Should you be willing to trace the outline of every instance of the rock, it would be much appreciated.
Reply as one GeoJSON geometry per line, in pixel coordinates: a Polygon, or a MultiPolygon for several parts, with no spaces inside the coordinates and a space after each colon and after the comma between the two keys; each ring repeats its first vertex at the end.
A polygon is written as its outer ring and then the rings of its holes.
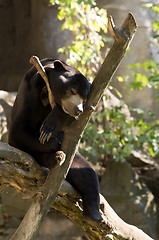
{"type": "Polygon", "coordinates": [[[2,205],[4,209],[5,212],[10,216],[15,217],[21,219],[22,219],[25,213],[29,207],[31,202],[31,200],[25,200],[20,197],[16,191],[16,190],[10,187],[5,187],[7,188],[2,188],[1,199],[2,197],[2,205]]]}
{"type": "Polygon", "coordinates": [[[36,239],[39,240],[44,240],[42,239],[49,240],[80,240],[84,239],[82,237],[83,234],[79,228],[73,223],[68,219],[60,214],[54,212],[54,217],[52,213],[48,215],[48,216],[44,221],[41,226],[37,237],[36,239]]]}
{"type": "MultiPolygon", "coordinates": [[[[59,213],[54,210],[52,208],[44,220],[35,239],[36,240],[82,240],[83,233],[81,231],[78,227],[67,218],[60,213],[59,213]]],[[[9,240],[12,235],[16,230],[24,216],[27,210],[31,203],[31,200],[23,200],[13,188],[9,187],[3,189],[3,193],[1,193],[2,201],[2,205],[4,209],[8,216],[8,219],[6,225],[1,227],[1,215],[0,218],[0,240],[9,240]],[[2,229],[2,234],[1,232],[2,229]]]]}
{"type": "Polygon", "coordinates": [[[126,120],[129,121],[131,121],[131,116],[128,106],[126,104],[122,104],[119,98],[118,98],[107,88],[106,88],[104,93],[106,96],[106,98],[103,98],[103,102],[104,108],[113,109],[111,108],[120,107],[122,108],[119,111],[120,113],[125,115],[126,116],[126,120]]]}
{"type": "Polygon", "coordinates": [[[156,214],[157,216],[156,209],[156,205],[152,194],[145,185],[144,183],[139,180],[139,178],[128,163],[117,163],[113,162],[109,164],[109,165],[101,181],[100,188],[101,193],[102,193],[112,207],[121,218],[128,223],[134,225],[142,230],[152,237],[156,239],[157,235],[157,229],[156,214]]]}
{"type": "Polygon", "coordinates": [[[8,128],[10,123],[11,113],[12,106],[15,100],[16,94],[17,93],[12,92],[12,93],[5,91],[0,90],[0,140],[3,142],[8,142],[8,128]]]}

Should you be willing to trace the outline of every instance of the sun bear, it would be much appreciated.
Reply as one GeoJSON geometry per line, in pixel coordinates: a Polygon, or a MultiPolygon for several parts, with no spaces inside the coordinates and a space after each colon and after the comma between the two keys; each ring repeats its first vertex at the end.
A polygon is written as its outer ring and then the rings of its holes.
{"type": "MultiPolygon", "coordinates": [[[[9,144],[26,152],[33,156],[39,164],[50,169],[57,165],[56,155],[60,148],[64,135],[63,128],[73,121],[83,112],[84,104],[88,96],[90,89],[90,84],[86,78],[76,69],[57,59],[47,58],[49,59],[43,59],[41,62],[45,69],[54,100],[54,106],[52,109],[48,100],[48,94],[45,82],[34,66],[27,72],[19,87],[16,99],[12,111],[10,128],[9,129],[9,144]]],[[[76,152],[73,162],[65,179],[78,191],[82,198],[83,202],[83,214],[87,221],[96,223],[97,222],[103,225],[104,221],[99,211],[99,187],[98,176],[90,164],[79,152],[76,152]]]]}

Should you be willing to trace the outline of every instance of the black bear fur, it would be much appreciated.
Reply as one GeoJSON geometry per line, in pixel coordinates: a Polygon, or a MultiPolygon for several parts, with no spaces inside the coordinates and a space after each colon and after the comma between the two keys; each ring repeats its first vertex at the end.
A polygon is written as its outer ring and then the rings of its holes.
{"type": "MultiPolygon", "coordinates": [[[[90,91],[90,85],[87,79],[77,70],[58,60],[50,58],[41,61],[44,67],[48,77],[51,90],[53,94],[55,105],[53,109],[51,109],[45,89],[45,82],[37,71],[35,67],[32,67],[26,74],[20,85],[14,105],[12,110],[11,123],[9,130],[9,144],[26,152],[33,156],[41,165],[50,168],[55,167],[57,163],[55,158],[56,152],[60,150],[63,137],[63,127],[75,120],[75,117],[79,115],[83,110],[82,108],[79,109],[76,103],[76,95],[78,96],[78,100],[82,101],[83,105],[90,91]]],[[[81,194],[83,202],[83,212],[84,216],[88,221],[93,222],[103,223],[103,219],[99,211],[99,184],[97,175],[93,168],[79,152],[76,152],[73,162],[67,175],[66,180],[81,194]]]]}

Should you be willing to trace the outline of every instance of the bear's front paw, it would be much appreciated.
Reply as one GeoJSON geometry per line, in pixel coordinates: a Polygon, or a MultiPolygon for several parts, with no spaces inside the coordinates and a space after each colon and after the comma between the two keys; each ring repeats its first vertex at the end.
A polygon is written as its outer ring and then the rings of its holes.
{"type": "Polygon", "coordinates": [[[66,154],[62,151],[57,151],[56,154],[55,159],[56,157],[56,166],[60,166],[64,163],[66,156],[66,154]]]}
{"type": "Polygon", "coordinates": [[[66,118],[59,118],[58,109],[56,106],[49,114],[43,122],[41,127],[40,130],[40,135],[39,139],[42,144],[46,143],[45,142],[45,141],[49,141],[50,137],[52,136],[56,138],[56,137],[61,130],[62,130],[65,119],[66,118]]]}

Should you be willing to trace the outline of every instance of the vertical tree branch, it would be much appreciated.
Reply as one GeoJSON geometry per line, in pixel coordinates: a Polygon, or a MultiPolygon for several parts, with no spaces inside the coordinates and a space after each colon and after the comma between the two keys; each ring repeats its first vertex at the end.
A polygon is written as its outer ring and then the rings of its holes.
{"type": "Polygon", "coordinates": [[[115,40],[115,41],[104,62],[96,76],[92,85],[90,94],[87,103],[87,107],[84,113],[80,116],[78,121],[74,121],[69,128],[68,127],[65,131],[64,139],[62,143],[61,149],[66,155],[66,159],[63,165],[54,169],[50,171],[46,181],[43,186],[40,192],[35,196],[29,209],[19,227],[15,233],[10,240],[25,240],[34,239],[35,236],[43,218],[44,218],[54,202],[59,189],[66,175],[71,164],[77,147],[85,127],[90,118],[92,111],[99,101],[106,87],[114,74],[130,43],[137,27],[134,19],[131,13],[129,13],[123,24],[120,28],[116,28],[113,24],[112,18],[109,18],[109,28],[115,40]]]}

